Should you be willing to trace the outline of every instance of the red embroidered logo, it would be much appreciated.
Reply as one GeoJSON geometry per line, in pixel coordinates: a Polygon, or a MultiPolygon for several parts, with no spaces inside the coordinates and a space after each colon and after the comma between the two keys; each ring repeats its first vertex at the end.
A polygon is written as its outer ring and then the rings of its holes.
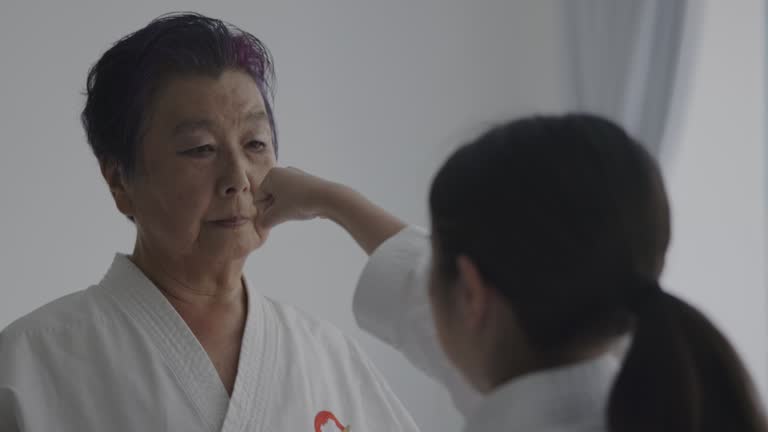
{"type": "Polygon", "coordinates": [[[351,430],[349,425],[345,427],[338,420],[334,415],[334,414],[328,411],[321,411],[316,415],[315,420],[315,432],[334,432],[338,431],[343,432],[348,432],[351,430]]]}

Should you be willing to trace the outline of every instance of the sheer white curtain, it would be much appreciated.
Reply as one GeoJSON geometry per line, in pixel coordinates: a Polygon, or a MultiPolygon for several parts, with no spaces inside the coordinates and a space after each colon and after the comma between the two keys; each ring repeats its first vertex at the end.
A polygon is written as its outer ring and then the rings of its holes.
{"type": "Polygon", "coordinates": [[[676,120],[684,106],[687,92],[689,65],[695,46],[697,23],[702,0],[562,0],[566,51],[569,56],[564,71],[571,94],[569,109],[595,113],[608,117],[621,124],[634,136],[641,140],[657,158],[667,151],[668,143],[674,142],[676,120]]]}

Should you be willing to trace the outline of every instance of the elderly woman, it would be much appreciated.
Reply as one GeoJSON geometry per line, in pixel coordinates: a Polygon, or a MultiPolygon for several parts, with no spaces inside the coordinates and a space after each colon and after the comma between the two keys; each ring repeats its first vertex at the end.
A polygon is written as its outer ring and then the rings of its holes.
{"type": "Polygon", "coordinates": [[[135,223],[137,235],[132,255],[118,255],[99,284],[57,300],[16,321],[0,333],[0,431],[323,431],[353,428],[360,431],[416,431],[416,425],[359,347],[331,326],[264,297],[244,281],[242,269],[250,253],[264,244],[268,234],[257,222],[269,199],[258,186],[276,161],[277,141],[270,101],[271,59],[265,47],[253,36],[221,21],[194,14],[167,15],[115,43],[91,69],[87,83],[87,101],[81,120],[118,210],[135,223]]]}

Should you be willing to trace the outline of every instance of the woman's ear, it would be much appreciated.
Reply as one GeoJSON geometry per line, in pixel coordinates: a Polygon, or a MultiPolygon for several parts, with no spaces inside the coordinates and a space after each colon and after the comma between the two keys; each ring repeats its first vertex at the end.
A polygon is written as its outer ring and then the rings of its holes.
{"type": "Polygon", "coordinates": [[[134,208],[132,200],[128,190],[126,177],[123,170],[116,161],[106,161],[100,162],[100,166],[102,174],[109,187],[112,196],[119,211],[126,216],[130,218],[134,217],[134,208]]]}
{"type": "Polygon", "coordinates": [[[484,281],[476,264],[468,257],[464,255],[460,255],[457,259],[458,279],[456,298],[459,303],[459,309],[463,315],[468,325],[474,330],[479,330],[488,318],[491,311],[491,303],[494,297],[492,287],[484,281]]]}

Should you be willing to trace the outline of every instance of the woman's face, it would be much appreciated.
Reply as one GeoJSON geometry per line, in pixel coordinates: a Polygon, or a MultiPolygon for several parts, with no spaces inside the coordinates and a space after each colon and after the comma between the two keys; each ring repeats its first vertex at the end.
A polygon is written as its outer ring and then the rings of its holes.
{"type": "Polygon", "coordinates": [[[243,259],[265,241],[267,233],[256,225],[255,221],[266,198],[259,190],[259,185],[267,173],[275,164],[274,142],[263,98],[254,80],[244,72],[226,69],[219,77],[190,76],[173,79],[157,94],[148,117],[144,136],[138,151],[136,172],[125,188],[130,203],[127,213],[135,219],[142,247],[178,258],[188,256],[227,261],[243,259]]]}

